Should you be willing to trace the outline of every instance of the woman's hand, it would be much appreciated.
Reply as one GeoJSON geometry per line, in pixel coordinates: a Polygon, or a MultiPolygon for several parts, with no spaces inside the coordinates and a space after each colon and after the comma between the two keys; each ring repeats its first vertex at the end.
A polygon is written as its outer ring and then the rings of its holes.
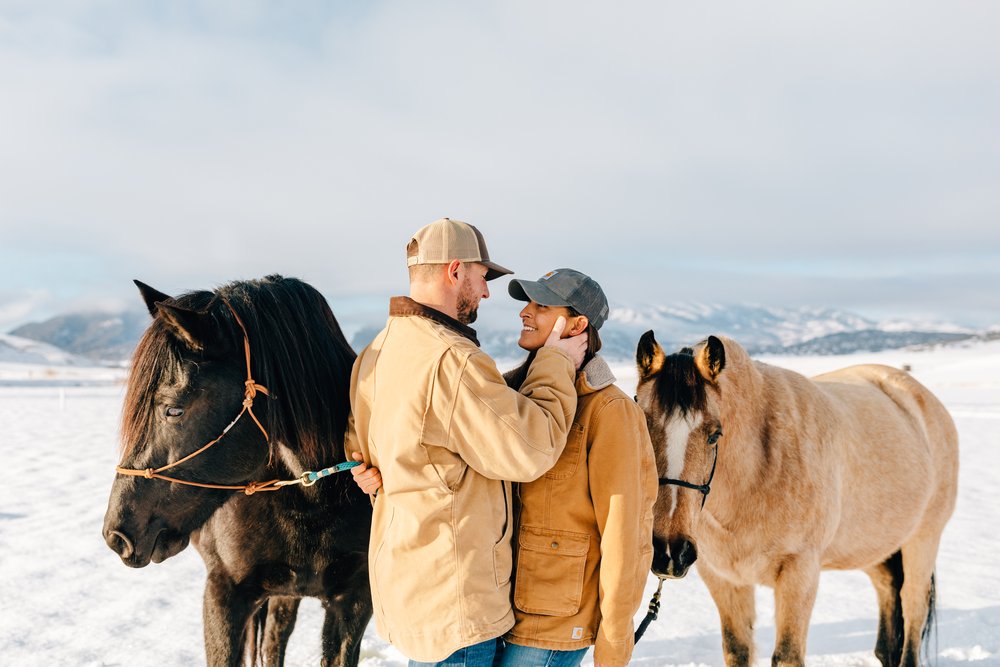
{"type": "Polygon", "coordinates": [[[554,325],[544,345],[548,347],[556,347],[561,349],[569,355],[574,364],[574,366],[578,371],[582,364],[587,348],[588,335],[585,331],[578,335],[566,338],[561,337],[567,324],[567,320],[564,316],[559,316],[554,325]]]}
{"type": "Polygon", "coordinates": [[[378,467],[370,467],[363,461],[363,457],[360,452],[355,452],[351,455],[353,459],[362,463],[350,470],[356,483],[362,491],[370,495],[375,495],[382,486],[382,479],[378,467]]]}

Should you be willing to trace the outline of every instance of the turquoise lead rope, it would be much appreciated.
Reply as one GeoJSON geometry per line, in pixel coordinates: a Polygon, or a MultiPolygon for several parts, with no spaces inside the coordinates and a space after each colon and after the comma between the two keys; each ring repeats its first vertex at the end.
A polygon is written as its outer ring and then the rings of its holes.
{"type": "Polygon", "coordinates": [[[362,463],[358,461],[347,461],[316,471],[305,471],[297,479],[284,481],[275,482],[274,486],[283,486],[296,485],[311,486],[321,479],[336,473],[345,471],[355,467],[362,463]]]}
{"type": "Polygon", "coordinates": [[[358,461],[347,461],[315,472],[307,471],[303,476],[307,479],[302,484],[310,485],[323,478],[339,472],[345,471],[355,467],[362,463],[358,461]]]}

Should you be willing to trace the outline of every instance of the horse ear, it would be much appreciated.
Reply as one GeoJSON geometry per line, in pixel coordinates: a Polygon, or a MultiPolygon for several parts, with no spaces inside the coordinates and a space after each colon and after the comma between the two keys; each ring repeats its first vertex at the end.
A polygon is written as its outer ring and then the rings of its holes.
{"type": "Polygon", "coordinates": [[[197,351],[203,351],[206,343],[212,334],[214,322],[207,311],[195,311],[159,302],[154,305],[159,315],[173,334],[192,350],[197,351]]]}
{"type": "Polygon", "coordinates": [[[161,292],[138,280],[132,280],[138,288],[146,304],[148,310],[151,316],[155,317],[158,311],[156,306],[157,302],[162,302],[173,298],[168,295],[161,292]]]}
{"type": "Polygon", "coordinates": [[[665,353],[655,339],[653,331],[649,330],[642,335],[638,344],[636,358],[637,365],[639,372],[640,378],[646,378],[656,374],[662,369],[665,359],[665,353]]]}
{"type": "Polygon", "coordinates": [[[719,375],[725,367],[726,360],[724,343],[718,338],[714,336],[709,336],[704,346],[696,356],[695,361],[701,375],[707,380],[714,383],[719,375]]]}

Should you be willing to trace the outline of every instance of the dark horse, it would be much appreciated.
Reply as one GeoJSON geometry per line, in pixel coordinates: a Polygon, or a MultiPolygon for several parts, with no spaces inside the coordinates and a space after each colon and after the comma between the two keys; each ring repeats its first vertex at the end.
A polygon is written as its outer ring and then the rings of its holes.
{"type": "Polygon", "coordinates": [[[349,475],[335,475],[312,485],[275,486],[266,480],[297,480],[307,471],[316,471],[344,461],[343,441],[349,410],[349,382],[354,355],[322,294],[301,281],[274,275],[261,280],[233,282],[213,292],[196,291],[173,298],[136,281],[153,319],[136,348],[128,380],[122,422],[122,461],[112,488],[103,531],[108,546],[131,568],[172,557],[192,542],[208,567],[203,616],[207,660],[210,665],[238,665],[246,658],[280,666],[302,596],[319,597],[326,611],[322,641],[323,665],[356,665],[372,606],[366,564],[372,510],[368,498],[358,490],[349,475]]]}

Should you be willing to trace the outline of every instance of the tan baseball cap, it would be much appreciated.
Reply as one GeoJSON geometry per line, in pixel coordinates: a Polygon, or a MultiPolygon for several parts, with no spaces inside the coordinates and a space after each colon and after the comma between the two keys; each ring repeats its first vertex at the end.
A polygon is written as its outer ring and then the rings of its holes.
{"type": "Polygon", "coordinates": [[[467,223],[447,218],[441,218],[425,226],[416,232],[410,241],[417,241],[417,254],[407,257],[407,266],[422,264],[446,264],[454,260],[480,263],[488,268],[485,280],[491,280],[514,272],[490,261],[484,238],[477,228],[467,223]]]}

